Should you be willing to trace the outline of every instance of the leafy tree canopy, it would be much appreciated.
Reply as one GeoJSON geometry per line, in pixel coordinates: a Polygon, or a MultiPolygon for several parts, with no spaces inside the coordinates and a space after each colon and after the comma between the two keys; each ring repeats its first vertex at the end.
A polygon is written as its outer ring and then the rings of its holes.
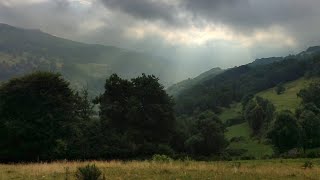
{"type": "Polygon", "coordinates": [[[174,129],[175,119],[173,108],[173,101],[171,97],[167,95],[163,87],[155,76],[142,74],[142,76],[128,80],[123,79],[114,74],[106,80],[105,87],[105,92],[100,97],[96,99],[96,102],[100,104],[100,113],[101,121],[108,130],[113,132],[114,138],[113,142],[118,142],[119,146],[124,146],[131,145],[126,149],[131,149],[130,152],[152,154],[159,149],[159,145],[168,144],[174,129]],[[150,149],[147,151],[143,149],[150,149]]]}
{"type": "Polygon", "coordinates": [[[302,135],[301,132],[301,128],[299,125],[297,120],[293,114],[289,111],[281,111],[277,116],[273,126],[271,130],[268,135],[276,149],[281,153],[289,151],[291,149],[296,148],[301,146],[302,135]]]}
{"type": "Polygon", "coordinates": [[[206,156],[218,154],[222,152],[222,150],[224,150],[228,144],[227,140],[225,138],[224,134],[226,129],[220,119],[213,113],[209,111],[207,111],[198,115],[197,120],[196,120],[194,129],[193,134],[190,138],[185,141],[185,145],[187,149],[188,152],[195,155],[206,156]]]}
{"type": "Polygon", "coordinates": [[[66,148],[66,142],[72,135],[74,122],[77,120],[76,115],[76,109],[77,99],[73,92],[69,87],[69,83],[62,79],[59,74],[43,72],[35,72],[35,73],[11,80],[3,84],[0,88],[0,114],[1,142],[0,159],[32,160],[41,159],[49,159],[56,155],[54,153],[59,153],[66,148]]]}

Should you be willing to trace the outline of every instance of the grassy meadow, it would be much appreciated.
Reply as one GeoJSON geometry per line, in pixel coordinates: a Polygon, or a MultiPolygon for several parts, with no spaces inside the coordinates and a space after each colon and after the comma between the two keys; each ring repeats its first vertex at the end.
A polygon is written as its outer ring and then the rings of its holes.
{"type": "Polygon", "coordinates": [[[285,160],[259,160],[243,161],[215,162],[177,161],[166,163],[147,161],[134,161],[128,162],[116,161],[104,162],[100,161],[90,162],[62,162],[46,163],[24,164],[0,165],[0,180],[11,180],[9,179],[22,180],[49,180],[56,179],[58,180],[75,179],[74,175],[77,167],[84,166],[89,163],[94,164],[103,171],[103,173],[106,179],[182,179],[242,179],[246,180],[251,179],[310,179],[319,180],[320,174],[320,159],[315,159],[309,160],[305,159],[285,160]],[[303,166],[306,161],[310,161],[312,164],[312,168],[304,168],[303,166]]]}
{"type": "Polygon", "coordinates": [[[226,136],[229,140],[234,137],[243,137],[243,141],[237,142],[231,142],[229,146],[230,148],[235,149],[245,149],[248,151],[243,155],[258,158],[262,158],[265,156],[270,156],[273,154],[273,150],[271,146],[266,144],[262,141],[260,139],[260,141],[251,137],[250,134],[251,131],[247,122],[244,122],[244,123],[232,126],[227,128],[226,136]]]}
{"type": "Polygon", "coordinates": [[[228,121],[227,120],[241,115],[242,107],[241,103],[233,103],[235,104],[231,104],[229,108],[225,108],[223,109],[221,114],[219,116],[220,119],[224,122],[228,121]]]}
{"type": "Polygon", "coordinates": [[[301,103],[301,99],[297,97],[297,93],[302,89],[306,88],[311,82],[315,80],[314,78],[312,79],[299,78],[301,79],[284,84],[285,89],[286,89],[284,93],[279,95],[275,92],[275,88],[271,88],[264,91],[259,92],[257,95],[269,100],[275,105],[277,111],[286,110],[295,111],[295,110],[299,105],[301,103]]]}
{"type": "MultiPolygon", "coordinates": [[[[226,132],[225,134],[226,136],[229,140],[235,137],[242,137],[243,139],[242,141],[238,142],[231,142],[229,146],[230,148],[235,149],[245,149],[248,151],[243,155],[246,156],[252,156],[257,158],[261,158],[267,155],[270,156],[273,154],[273,150],[271,146],[267,145],[262,142],[255,139],[250,136],[251,131],[247,122],[243,122],[245,123],[238,124],[228,127],[226,132]]],[[[240,115],[241,115],[241,107],[242,109],[241,103],[231,104],[230,108],[224,109],[222,113],[219,115],[220,119],[224,122],[228,120],[229,119],[234,118],[240,115]]]]}

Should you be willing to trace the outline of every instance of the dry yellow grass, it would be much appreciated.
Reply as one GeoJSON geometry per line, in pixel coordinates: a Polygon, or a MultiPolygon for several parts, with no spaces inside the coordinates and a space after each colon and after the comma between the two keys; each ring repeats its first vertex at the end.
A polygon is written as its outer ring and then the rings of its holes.
{"type": "Polygon", "coordinates": [[[302,166],[306,160],[272,160],[240,161],[241,165],[238,169],[235,162],[198,162],[190,161],[184,162],[176,161],[169,163],[164,163],[144,161],[133,161],[129,162],[115,161],[104,162],[100,161],[82,162],[64,162],[44,163],[24,164],[0,165],[0,180],[15,179],[31,180],[44,179],[48,180],[55,179],[60,180],[70,179],[74,179],[74,174],[78,166],[84,166],[89,163],[94,164],[102,170],[107,179],[117,179],[121,180],[132,179],[193,179],[309,179],[320,180],[320,160],[316,159],[312,160],[314,167],[310,169],[303,169],[302,166]]]}

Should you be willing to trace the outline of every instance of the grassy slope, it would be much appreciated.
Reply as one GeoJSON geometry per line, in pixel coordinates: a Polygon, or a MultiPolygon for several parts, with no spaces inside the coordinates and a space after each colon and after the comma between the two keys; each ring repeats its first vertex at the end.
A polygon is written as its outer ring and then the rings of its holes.
{"type": "MultiPolygon", "coordinates": [[[[243,155],[249,156],[253,156],[259,158],[263,157],[265,155],[270,155],[273,153],[272,148],[268,145],[266,145],[250,137],[250,130],[249,126],[247,122],[244,123],[232,126],[227,128],[226,136],[229,140],[234,137],[237,137],[242,136],[244,139],[244,141],[238,142],[231,142],[229,147],[231,148],[240,149],[246,149],[249,151],[243,155]]],[[[241,115],[241,109],[242,107],[240,103],[236,103],[238,104],[232,104],[230,108],[224,109],[224,111],[219,115],[220,119],[224,122],[229,119],[241,115]]]]}
{"type": "Polygon", "coordinates": [[[289,110],[293,111],[297,108],[301,101],[297,96],[297,94],[301,89],[306,88],[308,84],[314,80],[315,79],[311,79],[299,78],[301,79],[284,84],[286,90],[283,94],[279,95],[277,95],[274,88],[272,88],[256,94],[271,101],[275,106],[277,111],[285,110],[289,110]]]}
{"type": "MultiPolygon", "coordinates": [[[[257,93],[257,95],[270,100],[276,107],[277,111],[285,110],[287,109],[293,111],[297,108],[301,100],[297,97],[297,93],[302,89],[306,87],[306,86],[315,79],[308,79],[302,78],[285,84],[284,85],[286,90],[283,94],[279,95],[276,94],[274,88],[273,88],[257,93]]],[[[230,145],[231,148],[247,149],[248,151],[246,155],[251,155],[259,158],[265,155],[271,155],[273,151],[271,147],[262,143],[261,143],[254,139],[250,137],[250,129],[247,122],[241,124],[235,125],[227,128],[226,137],[229,139],[241,136],[245,138],[245,140],[240,142],[232,142],[230,145]]],[[[240,114],[241,110],[241,103],[232,105],[229,109],[224,109],[223,113],[219,116],[224,122],[229,119],[235,117],[240,114]]]]}
{"type": "Polygon", "coordinates": [[[244,123],[232,126],[227,128],[226,136],[229,140],[234,137],[238,137],[242,136],[245,140],[238,142],[231,142],[229,146],[230,148],[239,149],[245,149],[249,151],[243,155],[248,156],[253,156],[257,158],[261,158],[266,155],[272,155],[273,151],[270,145],[267,145],[251,137],[250,134],[251,131],[247,122],[244,123]]]}
{"type": "Polygon", "coordinates": [[[179,179],[183,180],[196,179],[237,179],[241,180],[260,179],[319,179],[320,165],[319,159],[314,159],[310,160],[314,166],[312,169],[303,169],[302,166],[307,159],[296,159],[294,160],[269,160],[243,161],[239,161],[240,166],[236,166],[237,163],[233,162],[215,162],[175,161],[167,163],[144,161],[138,161],[124,162],[118,161],[104,162],[100,161],[92,162],[60,162],[37,164],[10,164],[8,165],[0,164],[0,179],[34,180],[35,179],[52,180],[50,179],[61,180],[67,179],[71,180],[76,179],[74,175],[77,167],[84,166],[89,163],[94,164],[100,169],[101,169],[106,179],[179,179]]]}
{"type": "Polygon", "coordinates": [[[222,112],[219,116],[220,119],[224,122],[228,121],[227,120],[241,115],[241,109],[242,107],[240,103],[235,103],[230,106],[230,108],[224,108],[222,112]]]}
{"type": "Polygon", "coordinates": [[[272,155],[273,153],[272,147],[269,145],[264,144],[263,142],[259,142],[259,141],[251,137],[250,134],[251,131],[247,122],[241,124],[232,126],[227,128],[226,136],[229,140],[233,137],[237,137],[241,136],[245,138],[244,141],[236,142],[231,142],[230,144],[230,148],[241,149],[245,149],[249,151],[243,155],[252,156],[253,156],[257,158],[261,158],[266,155],[272,155]]]}

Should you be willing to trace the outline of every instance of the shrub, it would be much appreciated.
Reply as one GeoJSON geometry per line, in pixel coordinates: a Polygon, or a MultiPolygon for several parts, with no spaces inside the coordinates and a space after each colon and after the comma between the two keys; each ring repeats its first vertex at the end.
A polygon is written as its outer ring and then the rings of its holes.
{"type": "Polygon", "coordinates": [[[320,157],[320,153],[315,151],[310,151],[312,152],[308,152],[306,155],[307,158],[319,158],[320,157]]]}
{"type": "Polygon", "coordinates": [[[163,162],[167,163],[173,161],[172,158],[168,157],[169,156],[156,154],[152,156],[152,161],[157,162],[163,162]]]}
{"type": "Polygon", "coordinates": [[[154,154],[164,154],[168,156],[168,155],[170,156],[174,154],[174,152],[170,146],[164,144],[160,144],[157,146],[157,150],[156,148],[157,153],[154,154]]]}
{"type": "Polygon", "coordinates": [[[237,136],[239,137],[232,137],[230,140],[230,142],[242,142],[246,140],[245,137],[241,136],[237,136]]]}
{"type": "Polygon", "coordinates": [[[261,159],[267,160],[265,159],[271,159],[272,157],[272,156],[265,154],[267,155],[263,155],[261,159]]]}
{"type": "Polygon", "coordinates": [[[242,116],[238,116],[227,120],[225,124],[228,128],[229,127],[235,125],[240,124],[246,121],[245,120],[242,116]]]}
{"type": "Polygon", "coordinates": [[[78,167],[77,171],[76,172],[75,176],[77,180],[103,180],[104,178],[103,176],[102,178],[102,173],[100,169],[93,164],[94,165],[92,165],[89,164],[84,167],[78,167]]]}
{"type": "Polygon", "coordinates": [[[225,152],[227,153],[223,153],[219,156],[219,160],[226,161],[231,161],[232,159],[232,158],[229,153],[225,152]]]}
{"type": "Polygon", "coordinates": [[[239,159],[244,160],[253,160],[257,159],[253,156],[247,155],[249,156],[243,156],[239,159]]]}
{"type": "Polygon", "coordinates": [[[311,169],[313,167],[313,163],[310,161],[306,161],[303,165],[304,170],[305,169],[309,169],[307,168],[311,169]]]}
{"type": "Polygon", "coordinates": [[[286,89],[283,85],[283,83],[279,83],[276,87],[275,90],[278,96],[279,95],[284,93],[286,89]]]}
{"type": "Polygon", "coordinates": [[[294,148],[285,153],[282,153],[280,156],[284,158],[296,158],[303,157],[303,153],[300,149],[296,148],[294,148]]]}
{"type": "Polygon", "coordinates": [[[241,156],[247,152],[249,150],[245,149],[227,149],[226,152],[231,156],[241,156]]]}

